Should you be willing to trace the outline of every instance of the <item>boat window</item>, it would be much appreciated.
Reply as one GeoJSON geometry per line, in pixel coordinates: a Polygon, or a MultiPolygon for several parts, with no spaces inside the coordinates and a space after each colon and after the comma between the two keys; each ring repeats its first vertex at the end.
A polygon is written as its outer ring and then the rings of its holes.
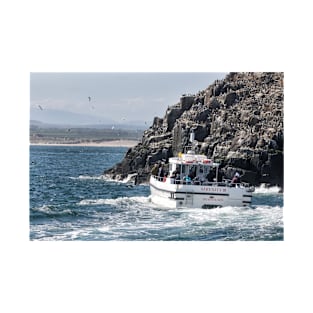
{"type": "Polygon", "coordinates": [[[203,171],[205,176],[208,174],[210,170],[210,166],[203,166],[203,171]]]}
{"type": "Polygon", "coordinates": [[[202,165],[198,165],[196,168],[196,174],[198,177],[203,175],[203,170],[202,165]]]}

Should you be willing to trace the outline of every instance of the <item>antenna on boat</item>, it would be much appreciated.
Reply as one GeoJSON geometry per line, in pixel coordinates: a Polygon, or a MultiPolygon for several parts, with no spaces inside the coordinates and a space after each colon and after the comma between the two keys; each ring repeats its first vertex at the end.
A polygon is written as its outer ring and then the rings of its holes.
{"type": "Polygon", "coordinates": [[[188,140],[192,143],[190,144],[193,144],[195,138],[195,134],[193,129],[192,128],[190,135],[190,139],[188,140]]]}
{"type": "Polygon", "coordinates": [[[195,153],[196,147],[198,143],[195,139],[195,134],[194,129],[191,129],[190,136],[189,140],[191,144],[191,150],[189,150],[190,152],[195,153]]]}

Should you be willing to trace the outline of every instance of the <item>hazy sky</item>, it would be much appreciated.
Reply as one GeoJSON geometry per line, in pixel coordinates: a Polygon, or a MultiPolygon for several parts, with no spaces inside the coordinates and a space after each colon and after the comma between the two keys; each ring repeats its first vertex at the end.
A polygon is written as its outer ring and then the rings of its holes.
{"type": "MultiPolygon", "coordinates": [[[[167,107],[178,102],[180,97],[184,93],[195,93],[208,87],[214,80],[224,78],[227,73],[31,73],[30,78],[30,93],[31,119],[40,119],[40,115],[49,114],[50,110],[59,110],[82,114],[88,116],[94,116],[98,122],[110,120],[118,121],[146,121],[150,124],[154,116],[158,116],[163,117],[167,107]]],[[[73,121],[68,120],[69,124],[73,121]]]]}

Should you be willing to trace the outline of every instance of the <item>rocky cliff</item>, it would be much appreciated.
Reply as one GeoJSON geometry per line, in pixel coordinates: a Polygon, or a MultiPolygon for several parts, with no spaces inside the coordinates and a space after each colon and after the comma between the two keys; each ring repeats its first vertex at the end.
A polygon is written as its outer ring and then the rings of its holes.
{"type": "Polygon", "coordinates": [[[141,143],[128,150],[123,161],[104,173],[116,179],[123,179],[129,174],[138,173],[136,182],[140,183],[148,180],[152,165],[161,160],[166,162],[168,158],[178,154],[188,143],[190,131],[194,130],[198,152],[221,163],[221,167],[226,178],[230,178],[236,170],[242,173],[242,180],[256,185],[264,183],[283,187],[283,141],[284,137],[283,120],[283,73],[229,73],[224,80],[217,80],[206,89],[195,95],[182,95],[179,102],[168,108],[163,118],[155,117],[152,126],[144,132],[141,143]]]}

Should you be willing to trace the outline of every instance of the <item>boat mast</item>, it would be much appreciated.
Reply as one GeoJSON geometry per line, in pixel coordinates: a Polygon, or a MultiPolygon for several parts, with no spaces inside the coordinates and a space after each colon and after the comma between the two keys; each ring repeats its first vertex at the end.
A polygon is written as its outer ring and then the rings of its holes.
{"type": "Polygon", "coordinates": [[[193,129],[190,134],[190,139],[189,140],[193,146],[193,144],[195,138],[195,134],[193,129]]]}
{"type": "Polygon", "coordinates": [[[195,146],[197,143],[197,141],[195,139],[195,134],[193,128],[190,133],[190,137],[189,140],[191,144],[191,151],[195,152],[195,146]]]}

